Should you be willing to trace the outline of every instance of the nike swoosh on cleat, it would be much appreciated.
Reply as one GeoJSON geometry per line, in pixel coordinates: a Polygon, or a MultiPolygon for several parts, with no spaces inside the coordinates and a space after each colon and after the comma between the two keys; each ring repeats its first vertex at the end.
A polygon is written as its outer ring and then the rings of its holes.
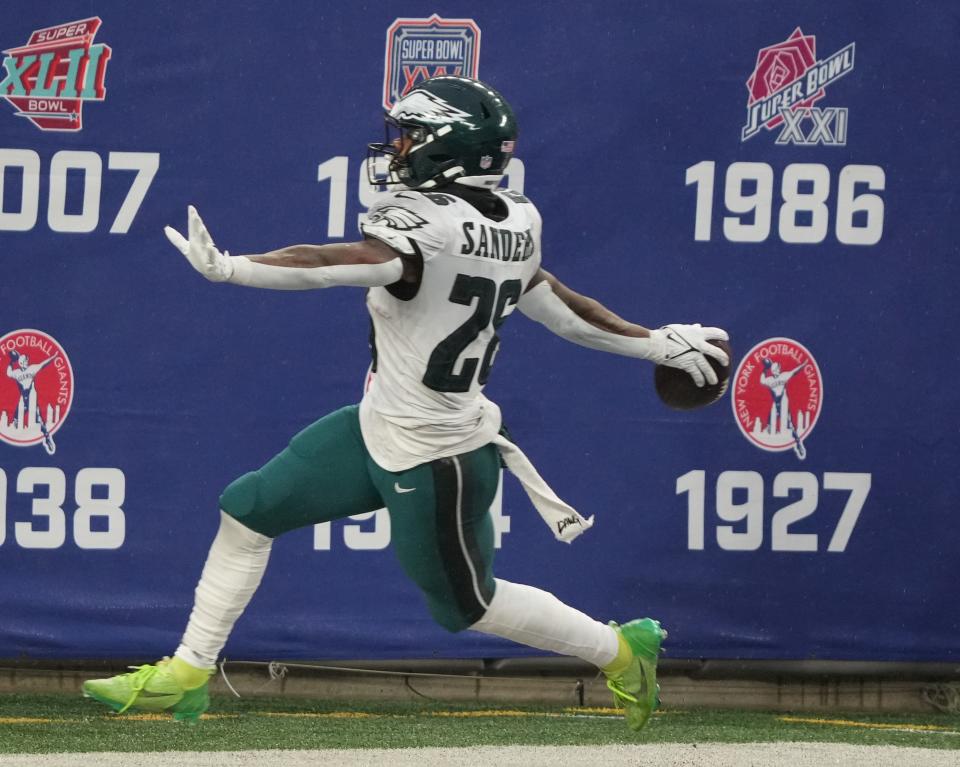
{"type": "Polygon", "coordinates": [[[397,481],[395,482],[394,489],[396,493],[402,494],[412,492],[416,490],[416,488],[402,488],[397,481]]]}

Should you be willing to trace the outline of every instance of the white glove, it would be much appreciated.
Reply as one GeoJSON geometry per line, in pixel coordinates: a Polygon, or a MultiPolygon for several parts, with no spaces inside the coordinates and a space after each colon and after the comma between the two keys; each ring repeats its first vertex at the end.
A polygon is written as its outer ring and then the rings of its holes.
{"type": "Polygon", "coordinates": [[[234,265],[227,252],[221,253],[216,247],[196,209],[192,205],[188,207],[188,230],[189,240],[184,238],[178,231],[169,226],[165,227],[164,232],[169,240],[188,260],[194,268],[210,281],[221,282],[230,280],[234,272],[234,265]]]}
{"type": "Polygon", "coordinates": [[[705,355],[715,358],[725,366],[729,365],[728,355],[721,349],[708,341],[713,340],[728,340],[728,334],[720,328],[710,327],[703,327],[699,324],[689,325],[671,324],[650,332],[651,352],[646,358],[656,363],[683,370],[691,376],[698,387],[702,387],[705,382],[714,385],[718,380],[716,373],[707,360],[705,355]]]}

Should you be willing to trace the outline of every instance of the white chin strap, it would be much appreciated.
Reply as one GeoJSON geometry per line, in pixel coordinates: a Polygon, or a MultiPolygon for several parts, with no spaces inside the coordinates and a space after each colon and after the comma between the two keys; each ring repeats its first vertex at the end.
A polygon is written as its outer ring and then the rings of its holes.
{"type": "Polygon", "coordinates": [[[462,184],[472,187],[486,189],[495,189],[500,185],[504,177],[503,173],[493,175],[469,176],[462,176],[455,179],[456,183],[462,184]]]}
{"type": "MultiPolygon", "coordinates": [[[[459,167],[449,169],[443,175],[451,178],[454,182],[475,188],[494,190],[501,185],[504,175],[502,174],[471,176],[455,175],[463,169],[459,167]]],[[[439,183],[436,178],[410,188],[419,190],[437,188],[439,183]]],[[[389,183],[399,183],[407,185],[395,172],[391,170],[389,183]]]]}
{"type": "MultiPolygon", "coordinates": [[[[458,170],[459,168],[452,168],[443,174],[446,176],[452,176],[452,181],[461,184],[475,188],[495,190],[501,183],[504,177],[503,174],[475,176],[460,176],[450,172],[458,170]]],[[[428,189],[438,187],[437,180],[433,179],[417,186],[416,189],[428,189]]]]}

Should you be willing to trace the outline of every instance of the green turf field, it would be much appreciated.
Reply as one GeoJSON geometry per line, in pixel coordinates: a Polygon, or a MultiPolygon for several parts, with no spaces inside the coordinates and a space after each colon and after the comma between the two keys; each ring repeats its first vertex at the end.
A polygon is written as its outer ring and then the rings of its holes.
{"type": "Polygon", "coordinates": [[[504,745],[591,745],[646,742],[672,743],[806,741],[960,749],[960,717],[943,715],[825,715],[664,709],[639,736],[628,731],[619,715],[609,709],[545,708],[536,707],[506,708],[440,704],[355,704],[267,698],[217,698],[208,716],[195,726],[174,723],[170,718],[139,714],[114,716],[92,701],[64,695],[0,695],[0,754],[86,751],[121,751],[354,748],[375,745],[386,747],[504,745]]]}

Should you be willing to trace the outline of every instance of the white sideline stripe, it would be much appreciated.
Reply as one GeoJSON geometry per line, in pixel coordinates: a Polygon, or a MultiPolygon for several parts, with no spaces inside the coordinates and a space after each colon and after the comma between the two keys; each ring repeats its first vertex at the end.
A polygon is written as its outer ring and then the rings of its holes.
{"type": "Polygon", "coordinates": [[[388,764],[392,767],[447,767],[451,765],[468,765],[472,767],[569,767],[573,765],[602,765],[606,767],[635,767],[646,764],[661,767],[743,767],[747,765],[776,765],[780,767],[821,767],[826,764],[847,767],[902,767],[907,764],[928,767],[956,767],[956,751],[948,750],[840,744],[783,742],[756,744],[663,744],[549,747],[526,746],[455,748],[289,750],[210,752],[167,752],[129,753],[103,752],[78,754],[0,755],[0,767],[118,767],[315,767],[322,764],[353,767],[388,764]]]}
{"type": "Polygon", "coordinates": [[[489,609],[489,604],[483,597],[480,590],[477,573],[474,564],[471,559],[466,544],[463,530],[462,511],[462,500],[463,486],[461,468],[459,460],[457,456],[453,456],[453,461],[455,466],[457,478],[457,498],[456,507],[458,536],[463,554],[471,573],[473,589],[478,600],[485,610],[489,609]]]}

